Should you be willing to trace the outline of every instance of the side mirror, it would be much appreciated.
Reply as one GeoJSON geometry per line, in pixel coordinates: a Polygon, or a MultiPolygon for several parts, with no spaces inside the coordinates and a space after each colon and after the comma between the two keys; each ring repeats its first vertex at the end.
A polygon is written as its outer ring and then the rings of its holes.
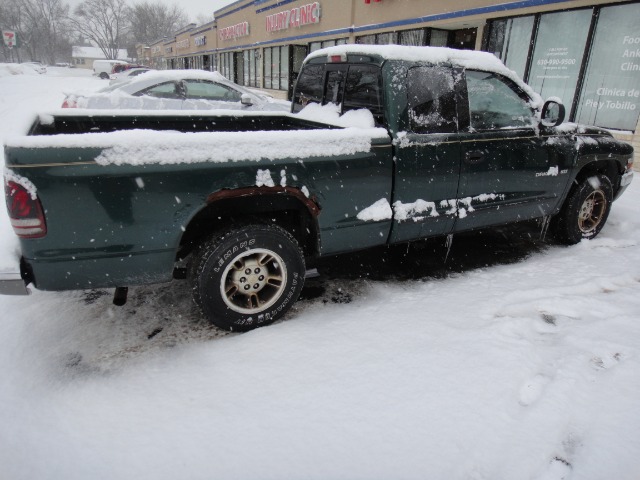
{"type": "Polygon", "coordinates": [[[565,115],[565,108],[560,99],[555,98],[551,98],[546,101],[543,106],[541,113],[541,124],[546,127],[554,127],[560,125],[564,121],[565,115]]]}
{"type": "Polygon", "coordinates": [[[251,96],[245,93],[241,95],[241,104],[245,106],[252,106],[253,104],[253,100],[251,96]]]}

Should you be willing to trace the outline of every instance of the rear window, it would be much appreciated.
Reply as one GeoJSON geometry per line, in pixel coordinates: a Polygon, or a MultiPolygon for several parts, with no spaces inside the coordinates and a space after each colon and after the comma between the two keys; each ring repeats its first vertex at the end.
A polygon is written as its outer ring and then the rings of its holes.
{"type": "Polygon", "coordinates": [[[324,65],[307,65],[302,71],[298,77],[296,90],[293,103],[294,112],[298,112],[309,103],[322,103],[324,65]]]}
{"type": "Polygon", "coordinates": [[[380,70],[377,66],[363,65],[350,65],[330,64],[325,73],[325,65],[307,65],[302,71],[298,79],[293,102],[293,111],[297,112],[310,103],[326,104],[331,103],[341,106],[342,114],[348,110],[363,109],[369,109],[378,123],[382,123],[382,103],[380,70]]]}

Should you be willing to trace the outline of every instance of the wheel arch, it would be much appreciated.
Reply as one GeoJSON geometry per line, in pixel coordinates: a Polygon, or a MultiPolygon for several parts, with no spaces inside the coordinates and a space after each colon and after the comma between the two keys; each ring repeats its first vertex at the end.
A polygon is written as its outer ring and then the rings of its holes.
{"type": "Polygon", "coordinates": [[[277,224],[291,233],[297,240],[306,257],[313,257],[320,251],[319,228],[317,218],[321,210],[315,201],[305,196],[298,188],[277,186],[275,187],[253,187],[234,189],[226,189],[210,194],[207,198],[205,206],[196,213],[185,227],[179,245],[178,257],[184,258],[203,240],[212,233],[228,227],[250,223],[258,223],[277,224]]]}

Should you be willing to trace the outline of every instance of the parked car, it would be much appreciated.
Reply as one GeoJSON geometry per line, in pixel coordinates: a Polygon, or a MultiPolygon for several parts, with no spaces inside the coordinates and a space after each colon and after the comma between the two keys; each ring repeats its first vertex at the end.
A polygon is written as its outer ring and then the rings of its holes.
{"type": "Polygon", "coordinates": [[[276,99],[245,88],[230,81],[217,72],[209,72],[197,70],[165,70],[163,71],[151,71],[127,81],[116,83],[95,93],[89,94],[69,94],[63,103],[62,108],[118,109],[183,110],[216,109],[290,111],[290,102],[276,99]]]}
{"type": "Polygon", "coordinates": [[[48,71],[47,70],[46,66],[41,63],[36,61],[31,61],[33,62],[24,62],[21,64],[29,67],[33,69],[38,73],[40,74],[44,74],[48,71]]]}
{"type": "Polygon", "coordinates": [[[150,71],[152,69],[146,68],[133,68],[121,70],[119,73],[112,73],[110,76],[110,85],[121,84],[143,73],[150,71]]]}
{"type": "Polygon", "coordinates": [[[93,63],[93,70],[95,75],[102,79],[109,79],[110,75],[112,72],[114,66],[120,64],[124,65],[128,65],[130,63],[125,61],[119,60],[95,60],[93,63]]]}
{"type": "Polygon", "coordinates": [[[122,64],[118,63],[120,64],[114,64],[111,71],[111,74],[115,74],[120,73],[126,70],[134,68],[150,68],[144,65],[132,64],[122,64]]]}

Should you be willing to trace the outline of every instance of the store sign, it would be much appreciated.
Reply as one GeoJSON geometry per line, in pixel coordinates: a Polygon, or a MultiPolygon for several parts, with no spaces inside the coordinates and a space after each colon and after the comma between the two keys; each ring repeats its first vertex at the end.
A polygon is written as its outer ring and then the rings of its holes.
{"type": "Polygon", "coordinates": [[[307,25],[320,23],[321,9],[319,1],[309,4],[305,5],[271,15],[266,17],[266,31],[270,33],[278,31],[286,30],[297,27],[298,28],[307,25]]]}
{"type": "Polygon", "coordinates": [[[1,32],[3,33],[4,44],[10,49],[17,45],[16,44],[16,33],[13,31],[5,31],[1,32]]]}
{"type": "Polygon", "coordinates": [[[222,41],[226,41],[231,40],[242,37],[248,36],[250,33],[249,22],[243,22],[238,24],[220,29],[218,33],[219,39],[222,41]]]}
{"type": "Polygon", "coordinates": [[[206,45],[206,35],[202,35],[194,38],[194,44],[197,46],[202,46],[206,45]]]}

